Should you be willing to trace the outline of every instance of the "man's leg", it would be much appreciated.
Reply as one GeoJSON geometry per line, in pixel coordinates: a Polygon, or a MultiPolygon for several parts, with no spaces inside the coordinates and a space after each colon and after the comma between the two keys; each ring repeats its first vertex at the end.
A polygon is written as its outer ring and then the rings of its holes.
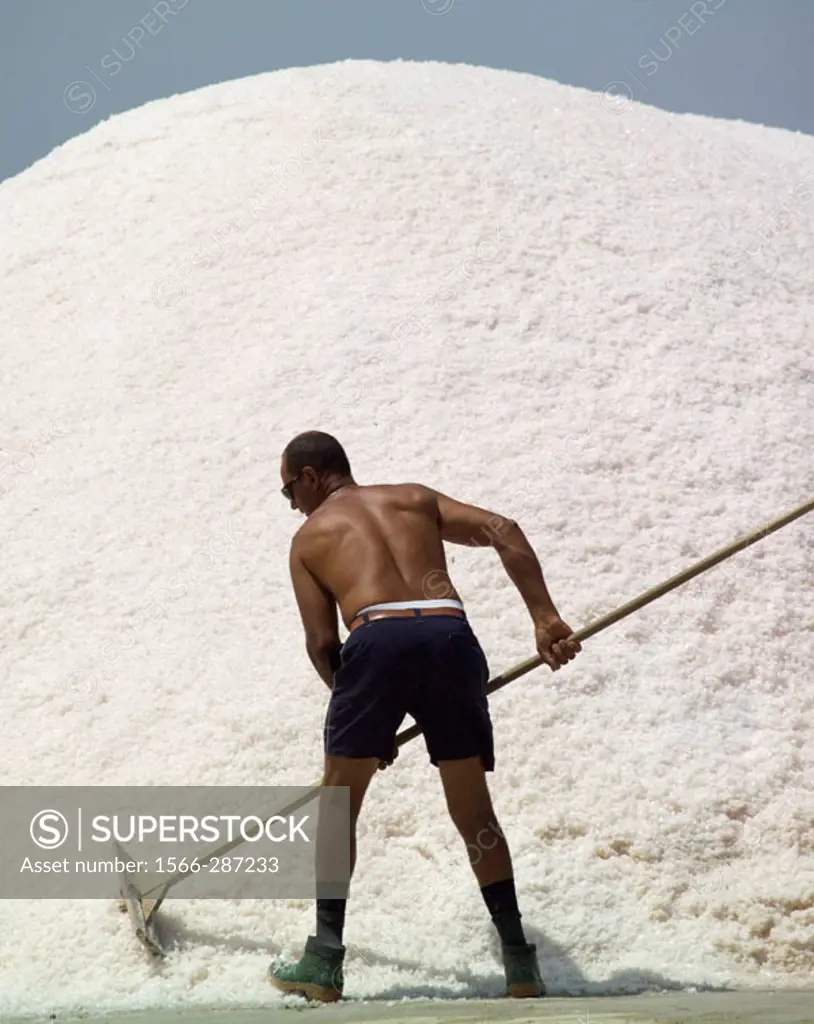
{"type": "MultiPolygon", "coordinates": [[[[352,877],[356,861],[356,826],[368,786],[378,766],[378,758],[351,758],[326,755],[322,786],[327,787],[345,787],[349,788],[350,834],[350,877],[352,877]]],[[[341,948],[345,918],[346,900],[335,898],[327,899],[317,897],[317,940],[327,946],[341,948]]],[[[318,844],[324,840],[318,835],[318,844]]]]}
{"type": "Polygon", "coordinates": [[[536,947],[527,943],[522,924],[515,888],[510,850],[493,808],[482,760],[480,756],[444,761],[439,759],[438,764],[450,816],[466,845],[472,867],[491,918],[501,940],[508,994],[514,997],[535,997],[545,993],[536,958],[536,947]]]}
{"type": "Polygon", "coordinates": [[[472,867],[489,911],[504,945],[520,945],[526,943],[515,893],[510,850],[494,811],[482,762],[479,756],[459,760],[439,762],[439,769],[450,815],[466,845],[472,867]]]}
{"type": "MultiPolygon", "coordinates": [[[[335,1001],[341,997],[344,985],[343,965],[345,950],[342,942],[345,917],[346,899],[319,897],[319,881],[336,882],[333,878],[320,879],[320,848],[325,839],[318,827],[317,842],[317,893],[316,934],[308,938],[302,958],[297,963],[273,964],[268,972],[271,983],[286,993],[293,993],[321,1001],[335,1001]]],[[[326,755],[322,787],[348,787],[350,802],[350,869],[352,875],[356,858],[356,825],[368,785],[379,764],[379,758],[355,758],[326,755]]],[[[327,861],[334,859],[328,854],[327,861]]]]}

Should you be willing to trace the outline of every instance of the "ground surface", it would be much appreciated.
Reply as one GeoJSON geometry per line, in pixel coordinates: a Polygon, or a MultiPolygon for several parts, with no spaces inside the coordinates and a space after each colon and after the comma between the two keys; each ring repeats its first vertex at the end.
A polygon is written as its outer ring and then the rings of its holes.
{"type": "Polygon", "coordinates": [[[538,1021],[548,1024],[705,1024],[814,1024],[814,990],[794,993],[783,992],[725,993],[582,999],[545,999],[532,1002],[503,1000],[415,1001],[405,1006],[362,1003],[348,1003],[298,1012],[291,1009],[275,1009],[218,1013],[192,1012],[165,1013],[160,1011],[134,1015],[83,1019],[84,1024],[296,1024],[313,1019],[321,1024],[349,1024],[357,1021],[366,1024],[437,1024],[485,1024],[491,1022],[510,1024],[533,1024],[538,1021]]]}

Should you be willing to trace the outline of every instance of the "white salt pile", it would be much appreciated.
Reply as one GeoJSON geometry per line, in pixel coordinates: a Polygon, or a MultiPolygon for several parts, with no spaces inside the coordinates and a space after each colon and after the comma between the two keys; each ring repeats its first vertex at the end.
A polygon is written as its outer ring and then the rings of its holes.
{"type": "MultiPolygon", "coordinates": [[[[279,451],[295,432],[321,427],[345,443],[359,482],[415,479],[518,518],[539,553],[555,602],[576,629],[813,496],[814,403],[810,253],[814,238],[814,139],[783,131],[613,104],[599,95],[514,73],[452,65],[360,62],[281,71],[150,104],[100,124],[0,187],[2,436],[0,769],[4,785],[310,785],[319,776],[326,689],[309,665],[288,576],[288,542],[301,520],[279,496],[279,451]]],[[[669,986],[806,984],[814,967],[814,635],[811,616],[812,520],[806,516],[587,642],[579,659],[555,676],[541,668],[494,695],[496,807],[513,846],[521,908],[551,993],[638,991],[669,986]]],[[[313,903],[169,900],[164,909],[177,949],[162,971],[150,964],[113,901],[0,901],[0,1014],[185,1005],[267,1005],[277,1000],[264,975],[273,953],[297,957],[313,924],[313,903]]],[[[420,738],[375,782],[360,825],[359,865],[346,927],[348,998],[498,995],[503,989],[496,939],[420,738]]],[[[535,653],[528,614],[492,552],[450,548],[451,568],[496,675],[535,653]]]]}

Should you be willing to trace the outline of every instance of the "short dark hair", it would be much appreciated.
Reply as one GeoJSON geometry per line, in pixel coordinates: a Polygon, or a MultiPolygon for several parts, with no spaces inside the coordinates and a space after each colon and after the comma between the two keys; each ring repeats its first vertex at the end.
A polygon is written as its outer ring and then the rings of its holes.
{"type": "Polygon", "coordinates": [[[313,430],[299,434],[286,445],[283,454],[288,470],[295,474],[301,473],[305,467],[309,466],[319,473],[335,473],[343,475],[350,475],[350,463],[340,442],[333,436],[324,432],[313,430]]]}

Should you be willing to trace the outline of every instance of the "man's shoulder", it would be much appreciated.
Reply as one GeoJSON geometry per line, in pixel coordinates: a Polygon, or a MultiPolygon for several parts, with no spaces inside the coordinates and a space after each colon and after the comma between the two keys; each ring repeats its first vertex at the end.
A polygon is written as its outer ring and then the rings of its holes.
{"type": "Polygon", "coordinates": [[[292,556],[301,553],[304,547],[308,543],[311,532],[309,528],[312,524],[309,518],[299,527],[293,536],[290,543],[290,551],[292,556]]]}
{"type": "Polygon", "coordinates": [[[430,512],[435,505],[437,496],[435,491],[424,483],[413,480],[400,482],[385,483],[374,485],[374,488],[387,504],[397,508],[405,509],[410,508],[419,511],[430,512]]]}
{"type": "MultiPolygon", "coordinates": [[[[414,481],[406,481],[386,482],[379,481],[371,483],[357,485],[356,493],[362,496],[366,495],[398,496],[411,497],[419,499],[425,499],[432,498],[435,493],[432,488],[420,482],[414,481]]],[[[320,512],[326,507],[328,503],[316,511],[320,512]]]]}
{"type": "Polygon", "coordinates": [[[430,487],[418,481],[406,481],[379,485],[381,487],[385,488],[418,498],[430,498],[434,493],[430,487]]]}

